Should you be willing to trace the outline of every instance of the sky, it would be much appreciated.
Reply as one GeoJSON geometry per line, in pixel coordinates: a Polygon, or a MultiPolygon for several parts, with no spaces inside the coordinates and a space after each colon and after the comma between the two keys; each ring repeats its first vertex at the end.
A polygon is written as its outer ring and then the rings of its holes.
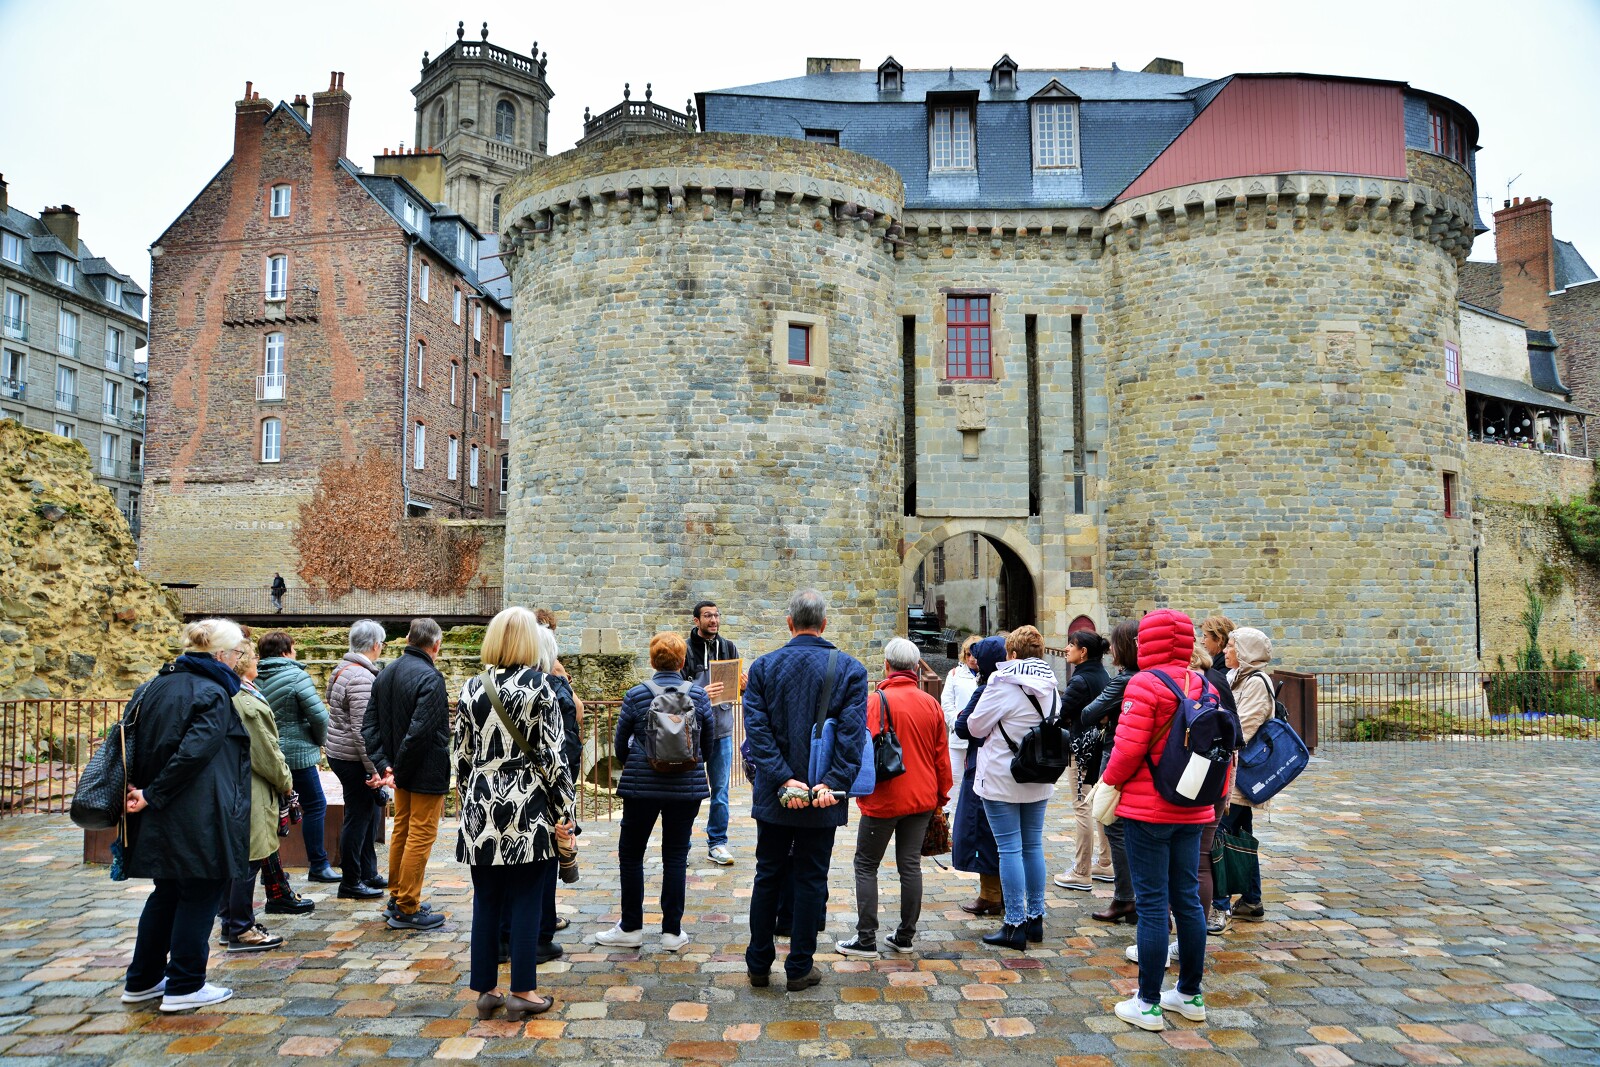
{"type": "MultiPolygon", "coordinates": [[[[1479,192],[1484,221],[1507,195],[1546,196],[1554,202],[1555,231],[1600,266],[1600,0],[1417,0],[1403,4],[1196,5],[1192,0],[1084,4],[1071,0],[1015,0],[991,9],[943,0],[897,3],[864,0],[848,7],[766,4],[680,6],[617,0],[606,3],[516,4],[341,0],[291,6],[226,4],[210,0],[0,0],[0,164],[13,206],[37,215],[44,206],[71,203],[80,213],[81,238],[148,289],[149,246],[229,158],[234,106],[249,79],[262,97],[277,101],[327,88],[330,70],[342,70],[352,101],[348,156],[366,169],[384,148],[414,143],[413,87],[424,50],[437,54],[452,42],[460,19],[473,40],[487,19],[490,42],[525,54],[537,39],[554,93],[549,129],[551,152],[569,149],[580,135],[585,106],[601,112],[620,102],[625,81],[638,99],[652,82],[657,102],[681,110],[692,93],[802,75],[807,56],[854,57],[871,69],[892,53],[907,68],[987,68],[1007,52],[1023,67],[1142,67],[1155,56],[1181,60],[1190,76],[1296,71],[1392,79],[1453,98],[1480,121],[1479,192]]],[[[1471,259],[1494,260],[1492,234],[1479,236],[1471,259]]]]}

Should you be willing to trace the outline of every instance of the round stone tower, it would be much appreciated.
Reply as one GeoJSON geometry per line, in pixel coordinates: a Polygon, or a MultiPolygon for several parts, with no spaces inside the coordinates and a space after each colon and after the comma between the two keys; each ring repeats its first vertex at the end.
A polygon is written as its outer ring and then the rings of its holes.
{"type": "Polygon", "coordinates": [[[507,520],[506,601],[560,609],[573,626],[616,629],[624,651],[642,651],[653,631],[686,629],[694,601],[712,598],[747,657],[783,643],[786,599],[797,587],[816,586],[830,599],[830,638],[861,654],[896,632],[901,531],[901,395],[893,256],[903,185],[892,168],[851,152],[792,139],[737,135],[683,135],[600,143],[536,164],[507,191],[506,262],[514,286],[513,450],[507,520]]]}
{"type": "Polygon", "coordinates": [[[1419,153],[1412,153],[1412,182],[1311,174],[1223,180],[1138,197],[1107,212],[1106,233],[1115,342],[1108,374],[1113,408],[1107,527],[1110,614],[1132,618],[1157,605],[1180,608],[1197,616],[1220,609],[1241,624],[1263,626],[1294,662],[1332,657],[1352,671],[1403,663],[1409,668],[1464,669],[1473,665],[1472,533],[1463,481],[1463,393],[1447,379],[1446,344],[1459,345],[1456,303],[1458,267],[1474,236],[1470,178],[1424,185],[1419,153]]]}

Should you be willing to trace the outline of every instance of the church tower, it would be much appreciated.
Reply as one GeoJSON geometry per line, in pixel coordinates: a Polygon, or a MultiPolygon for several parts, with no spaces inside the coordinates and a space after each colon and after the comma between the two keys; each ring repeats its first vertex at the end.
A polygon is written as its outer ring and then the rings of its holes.
{"type": "Polygon", "coordinates": [[[416,145],[444,153],[444,201],[484,233],[499,232],[502,194],[511,177],[547,155],[547,121],[552,93],[545,78],[549,55],[539,56],[536,41],[531,54],[526,56],[489,44],[487,22],[482,26],[480,43],[464,40],[464,23],[458,22],[457,40],[434,60],[424,53],[420,80],[412,90],[416,103],[416,145]]]}

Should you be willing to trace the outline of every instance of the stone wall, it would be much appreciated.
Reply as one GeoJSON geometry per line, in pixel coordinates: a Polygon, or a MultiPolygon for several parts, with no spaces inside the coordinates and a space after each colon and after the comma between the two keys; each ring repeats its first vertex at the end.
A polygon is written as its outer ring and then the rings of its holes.
{"type": "Polygon", "coordinates": [[[1123,206],[1108,220],[1114,355],[1110,363],[1113,438],[1107,518],[1110,602],[1119,616],[1170,605],[1198,616],[1219,608],[1240,624],[1261,626],[1273,637],[1276,660],[1290,666],[1349,664],[1457,669],[1472,665],[1471,525],[1444,512],[1442,477],[1463,472],[1463,395],[1444,383],[1444,343],[1456,340],[1457,259],[1470,239],[1470,205],[1414,186],[1361,179],[1266,178],[1257,197],[1248,182],[1218,182],[1193,197],[1175,189],[1163,210],[1160,193],[1123,206]],[[1232,211],[1209,208],[1226,194],[1232,211]]]}
{"type": "Polygon", "coordinates": [[[1545,508],[1551,501],[1586,496],[1594,476],[1592,461],[1496,444],[1467,444],[1467,487],[1473,499],[1474,526],[1479,537],[1479,602],[1484,668],[1493,669],[1502,655],[1508,667],[1526,638],[1519,618],[1526,607],[1525,584],[1545,585],[1545,611],[1541,642],[1545,652],[1575,650],[1584,656],[1590,668],[1600,668],[1600,574],[1571,553],[1545,508]]]}
{"type": "Polygon", "coordinates": [[[0,548],[0,699],[125,696],[179,650],[182,624],[169,597],[134,568],[134,545],[125,520],[109,490],[95,483],[88,453],[80,442],[21,427],[14,421],[0,419],[0,518],[6,525],[0,548]]]}
{"type": "Polygon", "coordinates": [[[708,594],[723,606],[725,625],[749,655],[783,642],[786,599],[795,588],[814,585],[830,598],[830,633],[847,649],[864,653],[897,628],[900,527],[900,371],[893,263],[885,235],[898,209],[899,178],[885,165],[848,153],[773,138],[718,136],[629,140],[571,153],[530,170],[514,187],[512,275],[519,354],[514,370],[513,489],[506,539],[506,599],[559,611],[565,629],[614,628],[624,649],[643,649],[653,631],[682,628],[689,604],[708,594]],[[786,326],[790,321],[813,329],[813,365],[795,369],[786,358],[786,326]]]}

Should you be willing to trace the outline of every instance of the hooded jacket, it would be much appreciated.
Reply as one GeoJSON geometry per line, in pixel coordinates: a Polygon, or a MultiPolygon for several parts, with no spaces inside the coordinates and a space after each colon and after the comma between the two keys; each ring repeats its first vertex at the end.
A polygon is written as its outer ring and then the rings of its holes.
{"type": "Polygon", "coordinates": [[[361,763],[366,776],[370,777],[376,769],[367,753],[361,732],[378,667],[359,652],[346,652],[335,671],[329,685],[327,707],[329,720],[326,741],[327,758],[361,763]]]}
{"type": "Polygon", "coordinates": [[[1157,824],[1205,825],[1215,818],[1214,807],[1182,807],[1167,802],[1156,791],[1146,759],[1159,766],[1166,739],[1152,749],[1152,744],[1177,712],[1177,697],[1157,678],[1145,672],[1161,670],[1192,697],[1199,696],[1202,676],[1188,668],[1194,644],[1194,626],[1187,614],[1171,610],[1159,610],[1146,615],[1139,624],[1138,657],[1140,672],[1128,681],[1118,721],[1113,750],[1101,780],[1123,791],[1115,814],[1122,818],[1157,824]]]}
{"type": "Polygon", "coordinates": [[[1055,791],[1054,783],[1017,783],[1012,776],[1009,766],[1014,755],[1012,744],[1019,745],[1023,738],[1045,715],[1059,714],[1059,697],[1055,673],[1042,658],[1031,658],[1006,662],[994,672],[967,721],[967,728],[974,735],[987,734],[977,758],[974,791],[982,799],[1014,803],[1030,803],[1048,799],[1055,791]]]}
{"type": "MultiPolygon", "coordinates": [[[[1233,693],[1244,743],[1248,744],[1262,726],[1274,716],[1276,692],[1267,668],[1271,657],[1271,641],[1264,632],[1254,628],[1241,628],[1233,631],[1232,638],[1239,665],[1235,675],[1233,693]]],[[[1267,801],[1251,801],[1236,786],[1231,789],[1230,803],[1264,809],[1267,801]]]]}

